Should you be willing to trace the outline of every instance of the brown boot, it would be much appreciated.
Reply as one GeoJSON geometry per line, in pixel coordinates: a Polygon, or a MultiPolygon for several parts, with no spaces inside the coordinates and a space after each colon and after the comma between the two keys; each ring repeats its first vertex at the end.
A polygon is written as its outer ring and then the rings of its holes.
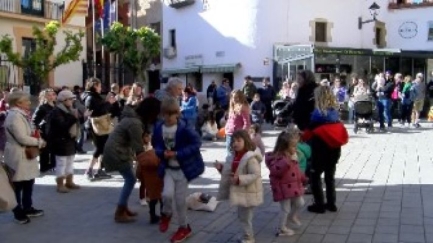
{"type": "Polygon", "coordinates": [[[68,193],[69,191],[70,190],[66,187],[65,187],[64,183],[65,177],[58,177],[56,178],[57,188],[57,192],[62,193],[68,193]]]}
{"type": "Polygon", "coordinates": [[[134,217],[138,216],[138,213],[136,212],[130,211],[128,207],[126,207],[126,214],[130,217],[134,217]]]}
{"type": "Polygon", "coordinates": [[[128,216],[126,211],[126,207],[124,206],[118,206],[115,213],[115,222],[120,223],[130,223],[135,221],[135,219],[131,217],[128,216]]]}
{"type": "Polygon", "coordinates": [[[67,175],[66,178],[66,185],[65,183],[66,188],[71,189],[80,189],[80,186],[74,183],[73,180],[73,175],[71,174],[69,175],[67,175]]]}

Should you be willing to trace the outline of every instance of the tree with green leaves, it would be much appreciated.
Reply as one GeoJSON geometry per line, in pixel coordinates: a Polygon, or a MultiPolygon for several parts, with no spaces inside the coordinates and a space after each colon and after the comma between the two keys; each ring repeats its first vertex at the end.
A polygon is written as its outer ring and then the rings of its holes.
{"type": "Polygon", "coordinates": [[[58,44],[57,37],[60,27],[60,23],[56,21],[51,21],[45,25],[42,29],[36,26],[33,26],[33,36],[35,43],[35,49],[30,52],[25,56],[21,53],[13,52],[13,40],[10,36],[5,35],[0,38],[0,53],[4,53],[10,62],[16,66],[25,70],[29,70],[35,77],[38,84],[46,84],[48,81],[48,76],[51,71],[60,66],[71,62],[79,60],[80,55],[83,50],[81,43],[84,33],[80,30],[77,34],[66,30],[62,32],[66,35],[64,42],[64,46],[58,53],[54,54],[55,47],[58,44]]]}
{"type": "Polygon", "coordinates": [[[125,26],[118,22],[114,22],[108,31],[101,39],[102,45],[107,48],[109,52],[113,53],[118,55],[121,62],[132,71],[135,80],[138,76],[143,81],[145,81],[145,70],[150,65],[153,58],[157,57],[160,53],[160,36],[152,29],[148,27],[142,27],[136,30],[125,26]]]}

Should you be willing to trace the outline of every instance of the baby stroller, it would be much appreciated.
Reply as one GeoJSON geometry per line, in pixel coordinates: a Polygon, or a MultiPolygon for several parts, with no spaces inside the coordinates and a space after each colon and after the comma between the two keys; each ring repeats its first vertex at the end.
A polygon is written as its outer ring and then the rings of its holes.
{"type": "Polygon", "coordinates": [[[285,99],[287,100],[279,100],[275,101],[272,105],[274,121],[274,125],[276,128],[280,127],[286,127],[289,125],[291,118],[292,109],[293,101],[289,100],[285,99]]]}
{"type": "Polygon", "coordinates": [[[354,132],[357,133],[360,127],[361,128],[366,128],[366,132],[369,133],[373,132],[374,128],[374,122],[373,115],[374,107],[375,107],[371,97],[367,96],[363,97],[360,97],[355,100],[354,107],[354,132]]]}

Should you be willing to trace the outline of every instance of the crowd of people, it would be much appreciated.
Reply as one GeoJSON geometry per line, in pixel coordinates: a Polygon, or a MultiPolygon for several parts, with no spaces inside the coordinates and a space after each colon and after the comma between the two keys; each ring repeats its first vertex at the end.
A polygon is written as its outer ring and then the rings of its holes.
{"type": "MultiPolygon", "coordinates": [[[[161,232],[168,231],[174,210],[176,212],[179,228],[171,237],[171,242],[182,242],[193,233],[188,221],[186,200],[189,183],[204,172],[205,166],[200,151],[202,139],[214,141],[225,137],[227,156],[225,163],[217,162],[213,165],[221,174],[218,196],[218,200],[228,200],[234,206],[238,206],[238,218],[242,226],[244,243],[255,242],[252,221],[255,207],[263,203],[264,197],[260,163],[264,161],[270,172],[270,183],[274,201],[280,204],[282,213],[277,235],[293,235],[295,229],[302,224],[298,213],[304,202],[303,198],[306,188],[310,188],[315,201],[307,210],[314,213],[336,212],[335,174],[342,148],[348,141],[348,134],[340,119],[341,102],[355,101],[359,96],[374,95],[380,115],[380,128],[392,127],[391,104],[396,100],[401,122],[408,122],[409,114],[415,114],[410,123],[418,124],[423,98],[422,75],[417,75],[415,80],[396,73],[394,82],[389,78],[391,74],[378,75],[371,86],[361,79],[354,78],[347,90],[340,80],[334,80],[332,87],[328,82],[317,82],[312,71],[304,70],[297,74],[296,82],[283,84],[280,92],[275,92],[268,77],[263,80],[263,87],[258,89],[250,77],[246,77],[242,89],[232,91],[226,79],[218,87],[214,81],[207,90],[208,102],[200,107],[196,90],[189,83],[185,88],[183,80],[175,77],[170,79],[164,88],[147,97],[140,82],[122,87],[113,84],[105,97],[101,95],[101,81],[95,78],[88,79],[84,92],[77,86],[71,90],[65,87],[59,91],[48,89],[41,92],[39,105],[32,115],[29,95],[17,89],[4,93],[4,97],[0,102],[0,114],[3,124],[0,128],[0,137],[5,164],[15,192],[17,205],[13,210],[15,220],[21,224],[30,223],[30,217],[42,216],[45,212],[33,207],[32,196],[35,179],[40,173],[55,172],[58,193],[66,193],[81,188],[74,181],[74,158],[76,153],[85,153],[83,145],[86,135],[90,137],[95,148],[86,173],[90,181],[110,178],[109,173],[116,171],[123,177],[124,183],[114,215],[114,220],[119,223],[134,222],[138,214],[129,209],[128,202],[138,177],[140,183],[140,203],[149,206],[150,223],[158,224],[161,232]],[[273,150],[267,152],[260,136],[262,123],[273,123],[272,103],[277,97],[292,100],[291,124],[279,134],[273,150]],[[39,156],[29,154],[30,148],[40,148],[39,156]],[[323,192],[321,177],[325,173],[326,196],[323,192]]],[[[429,84],[429,90],[433,91],[433,85],[429,84]]]]}

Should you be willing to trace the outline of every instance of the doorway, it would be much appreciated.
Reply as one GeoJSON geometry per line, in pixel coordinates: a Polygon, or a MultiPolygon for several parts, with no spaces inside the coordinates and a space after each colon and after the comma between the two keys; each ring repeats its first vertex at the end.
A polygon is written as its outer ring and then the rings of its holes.
{"type": "Polygon", "coordinates": [[[229,80],[229,84],[232,90],[234,87],[234,74],[232,73],[223,73],[223,78],[227,79],[229,80]]]}
{"type": "Polygon", "coordinates": [[[161,82],[160,79],[160,72],[159,70],[155,70],[153,71],[148,71],[148,92],[149,94],[153,94],[155,91],[160,89],[161,82]]]}

